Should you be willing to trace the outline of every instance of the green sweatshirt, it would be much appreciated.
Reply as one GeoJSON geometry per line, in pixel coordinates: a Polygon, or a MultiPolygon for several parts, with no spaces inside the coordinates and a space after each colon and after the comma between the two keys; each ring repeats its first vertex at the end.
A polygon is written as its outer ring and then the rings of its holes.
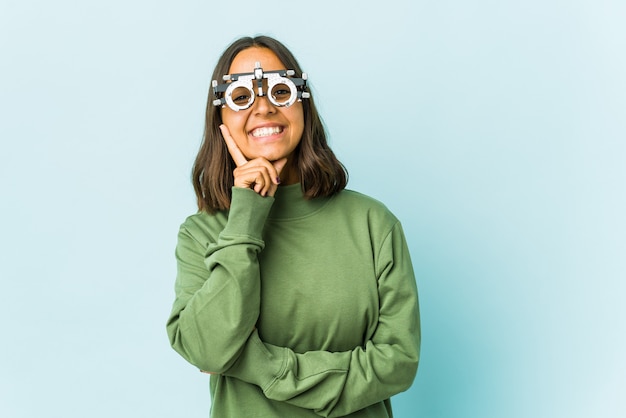
{"type": "Polygon", "coordinates": [[[420,334],[417,292],[411,261],[400,223],[380,202],[358,193],[345,190],[332,197],[304,200],[300,185],[280,186],[275,197],[262,197],[250,189],[234,188],[230,210],[211,215],[203,212],[191,216],[181,225],[176,250],[177,263],[176,298],[166,327],[172,347],[194,366],[211,373],[210,386],[213,418],[286,417],[392,417],[390,397],[410,387],[415,376],[419,356],[420,334]]]}

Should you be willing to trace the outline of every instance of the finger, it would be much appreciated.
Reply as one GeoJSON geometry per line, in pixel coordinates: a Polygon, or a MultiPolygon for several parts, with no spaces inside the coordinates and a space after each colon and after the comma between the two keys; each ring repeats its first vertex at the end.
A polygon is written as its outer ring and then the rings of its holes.
{"type": "Polygon", "coordinates": [[[237,166],[241,166],[247,163],[248,161],[243,154],[232,137],[226,125],[222,124],[219,127],[221,132],[230,154],[234,161],[237,166]]]}
{"type": "Polygon", "coordinates": [[[280,175],[287,162],[287,158],[285,157],[275,161],[272,163],[276,171],[276,177],[275,182],[276,184],[280,183],[280,175]]]}
{"type": "Polygon", "coordinates": [[[260,182],[261,182],[260,186],[261,186],[257,192],[263,196],[266,196],[269,190],[273,183],[270,174],[267,169],[263,169],[259,172],[260,182]]]}
{"type": "Polygon", "coordinates": [[[275,178],[268,189],[267,196],[274,196],[277,190],[278,186],[280,182],[280,174],[285,166],[287,162],[287,158],[283,158],[278,160],[273,163],[273,167],[276,173],[275,178]]]}
{"type": "Polygon", "coordinates": [[[265,160],[265,164],[262,164],[264,160],[257,159],[249,161],[245,166],[237,167],[234,171],[234,184],[236,187],[251,188],[256,192],[265,196],[267,193],[268,188],[272,183],[270,169],[274,172],[275,171],[271,163],[265,160]]]}
{"type": "Polygon", "coordinates": [[[234,186],[238,187],[249,188],[254,187],[255,183],[257,183],[258,171],[258,167],[252,167],[245,165],[244,166],[238,167],[233,171],[234,181],[234,186]]]}

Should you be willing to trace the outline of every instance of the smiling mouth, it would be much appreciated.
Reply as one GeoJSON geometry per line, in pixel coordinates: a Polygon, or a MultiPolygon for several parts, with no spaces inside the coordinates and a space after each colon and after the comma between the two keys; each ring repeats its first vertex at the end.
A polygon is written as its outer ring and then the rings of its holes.
{"type": "Polygon", "coordinates": [[[263,127],[255,129],[251,131],[251,135],[256,138],[265,137],[282,133],[283,129],[281,126],[276,126],[272,127],[263,127]]]}

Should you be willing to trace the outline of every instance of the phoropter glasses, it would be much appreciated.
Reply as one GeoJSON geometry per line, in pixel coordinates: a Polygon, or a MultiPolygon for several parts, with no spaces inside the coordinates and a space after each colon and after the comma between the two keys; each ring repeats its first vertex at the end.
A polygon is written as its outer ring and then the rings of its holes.
{"type": "Polygon", "coordinates": [[[217,80],[211,81],[215,98],[212,102],[214,106],[223,106],[228,105],[233,111],[245,110],[253,104],[255,99],[255,92],[254,85],[256,81],[257,95],[261,97],[266,96],[273,105],[281,107],[290,106],[295,102],[311,96],[306,90],[307,73],[302,73],[302,78],[295,78],[295,70],[281,70],[264,72],[259,62],[255,62],[254,73],[231,74],[222,76],[224,81],[231,81],[228,83],[218,84],[217,80]],[[264,91],[264,79],[267,83],[266,91],[264,91]]]}

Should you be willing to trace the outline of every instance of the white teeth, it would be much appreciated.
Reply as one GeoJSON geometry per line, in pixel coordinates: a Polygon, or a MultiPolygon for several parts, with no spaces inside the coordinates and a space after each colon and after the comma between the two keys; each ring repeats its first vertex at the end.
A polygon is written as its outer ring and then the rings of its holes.
{"type": "Polygon", "coordinates": [[[278,126],[274,127],[264,127],[253,130],[251,134],[255,137],[261,137],[273,135],[282,132],[282,128],[278,126]]]}

